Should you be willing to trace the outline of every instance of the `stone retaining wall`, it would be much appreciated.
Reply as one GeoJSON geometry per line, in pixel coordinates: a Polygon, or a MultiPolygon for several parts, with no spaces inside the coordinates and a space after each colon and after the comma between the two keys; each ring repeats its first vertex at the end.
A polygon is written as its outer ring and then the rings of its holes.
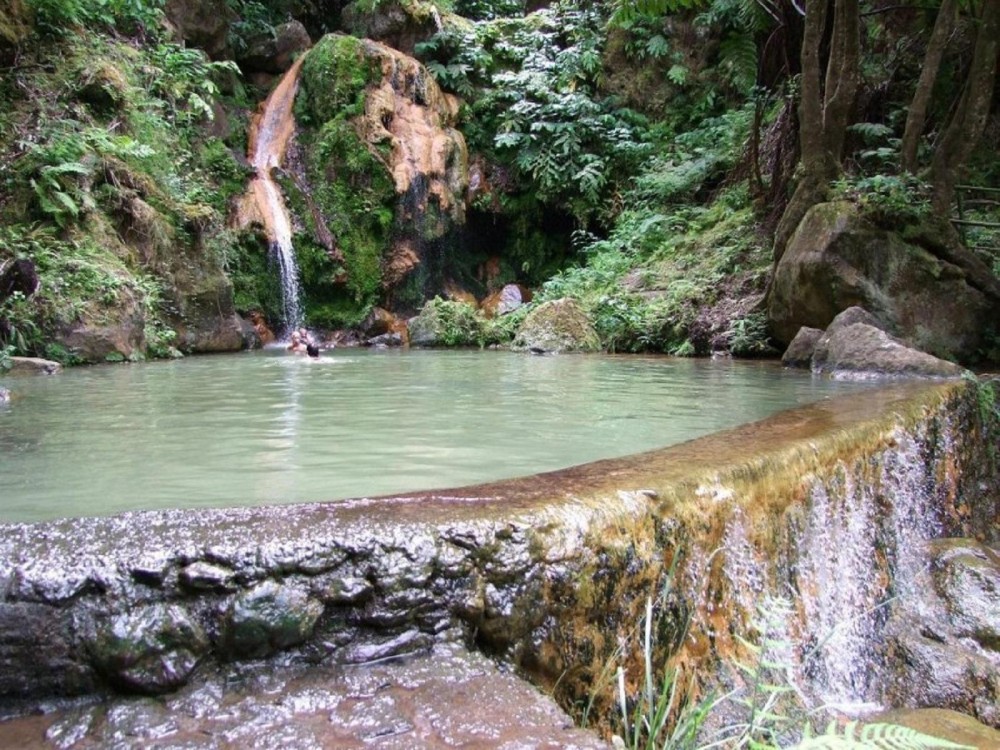
{"type": "Polygon", "coordinates": [[[916,481],[940,520],[943,535],[996,534],[997,494],[989,494],[996,476],[970,385],[902,385],[830,400],[679,446],[548,474],[456,490],[341,503],[200,511],[146,512],[34,524],[0,524],[0,709],[43,698],[107,691],[163,693],[187,683],[204,662],[269,658],[298,662],[367,662],[425,649],[437,641],[462,640],[519,666],[541,684],[553,687],[565,706],[588,698],[615,657],[629,670],[639,655],[615,656],[634,636],[648,597],[656,597],[663,650],[692,664],[727,650],[759,593],[802,576],[801,538],[819,487],[832,487],[852,476],[874,488],[877,503],[892,503],[891,462],[902,453],[918,458],[916,481]],[[675,589],[663,597],[662,587],[672,566],[675,589]],[[680,625],[690,620],[693,628],[685,638],[680,625]]]}

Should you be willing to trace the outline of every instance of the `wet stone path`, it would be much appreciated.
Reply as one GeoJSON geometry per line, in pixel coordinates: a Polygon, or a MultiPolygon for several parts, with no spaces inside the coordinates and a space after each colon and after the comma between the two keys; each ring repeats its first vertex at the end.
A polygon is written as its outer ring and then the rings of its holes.
{"type": "Polygon", "coordinates": [[[29,749],[154,748],[161,750],[295,749],[403,749],[501,748],[506,750],[605,749],[609,746],[591,733],[576,727],[552,700],[527,683],[501,670],[485,657],[453,644],[436,647],[432,654],[396,661],[362,666],[270,667],[240,666],[195,682],[177,693],[161,698],[136,698],[62,708],[40,715],[25,716],[0,722],[0,747],[29,749]]]}

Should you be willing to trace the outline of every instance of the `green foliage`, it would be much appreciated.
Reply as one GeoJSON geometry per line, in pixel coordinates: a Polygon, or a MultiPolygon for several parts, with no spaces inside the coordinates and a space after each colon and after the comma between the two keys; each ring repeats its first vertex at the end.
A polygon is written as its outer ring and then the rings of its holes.
{"type": "Polygon", "coordinates": [[[25,0],[33,13],[36,27],[43,33],[53,36],[62,36],[82,27],[93,29],[100,28],[110,31],[120,30],[129,33],[157,34],[162,26],[163,18],[162,8],[164,0],[25,0]]]}
{"type": "Polygon", "coordinates": [[[525,11],[525,0],[456,0],[454,9],[455,13],[465,18],[480,21],[517,17],[523,15],[525,11]]]}
{"type": "Polygon", "coordinates": [[[639,114],[624,108],[599,92],[605,19],[599,5],[563,0],[526,18],[476,23],[469,27],[449,28],[417,49],[441,85],[471,100],[470,121],[467,133],[472,146],[486,151],[502,163],[513,167],[517,176],[541,202],[565,210],[583,223],[605,210],[605,199],[649,153],[647,124],[639,114]]]}
{"type": "Polygon", "coordinates": [[[285,21],[287,16],[277,4],[252,0],[227,0],[227,7],[232,12],[236,19],[230,26],[227,41],[238,58],[247,52],[253,41],[273,34],[273,27],[285,21]]]}
{"type": "Polygon", "coordinates": [[[325,36],[310,52],[303,64],[301,80],[301,95],[297,98],[296,116],[300,124],[317,126],[334,119],[345,120],[363,113],[366,87],[379,80],[381,73],[376,60],[365,58],[362,40],[338,34],[325,36]]]}
{"type": "Polygon", "coordinates": [[[733,321],[731,327],[726,333],[729,341],[728,346],[729,350],[733,355],[741,357],[753,357],[774,356],[779,353],[770,343],[770,337],[767,331],[767,322],[766,315],[761,311],[733,321]]]}
{"type": "MultiPolygon", "coordinates": [[[[605,348],[612,351],[660,351],[682,356],[707,353],[694,345],[692,329],[701,309],[712,306],[719,295],[719,288],[732,274],[742,274],[750,278],[762,278],[768,271],[770,258],[762,242],[756,235],[745,189],[723,192],[709,209],[686,205],[653,209],[662,193],[639,180],[640,186],[626,198],[634,208],[622,212],[607,239],[580,237],[582,254],[586,256],[587,265],[559,272],[544,285],[539,301],[568,296],[578,299],[589,313],[605,348]]],[[[741,356],[759,356],[765,352],[767,339],[762,316],[754,315],[732,321],[728,335],[730,351],[741,356]]]]}
{"type": "Polygon", "coordinates": [[[858,206],[863,216],[880,226],[892,229],[913,223],[917,223],[929,217],[931,213],[930,201],[931,189],[929,185],[918,178],[908,174],[896,175],[877,174],[867,177],[844,177],[833,184],[835,196],[841,199],[849,200],[858,206]]]}
{"type": "MultiPolygon", "coordinates": [[[[973,749],[893,724],[848,722],[844,727],[831,721],[820,735],[814,730],[804,696],[796,686],[794,652],[787,630],[794,608],[789,600],[767,595],[762,598],[745,638],[737,636],[745,655],[727,662],[737,673],[735,689],[721,696],[696,700],[680,690],[681,676],[675,668],[655,668],[656,644],[653,634],[658,633],[666,611],[662,593],[655,603],[649,598],[642,629],[641,654],[644,670],[641,690],[634,696],[628,695],[623,671],[619,667],[616,677],[621,730],[612,745],[631,750],[705,750],[722,747],[732,750],[894,750],[973,749]],[[708,723],[711,714],[720,709],[728,723],[708,723]]],[[[686,635],[688,623],[680,635],[686,635]]]]}
{"type": "Polygon", "coordinates": [[[430,314],[438,321],[440,334],[440,343],[446,346],[480,346],[484,335],[484,320],[471,305],[463,302],[447,300],[436,297],[426,304],[420,314],[430,314]]]}
{"type": "Polygon", "coordinates": [[[71,325],[84,318],[100,318],[104,310],[123,306],[134,300],[145,316],[147,338],[153,353],[158,356],[167,349],[176,333],[161,319],[162,284],[148,275],[131,271],[117,258],[85,236],[78,240],[63,240],[52,227],[12,225],[0,227],[0,261],[12,258],[32,260],[40,280],[39,290],[29,298],[17,292],[0,303],[0,345],[12,346],[20,354],[53,354],[63,362],[72,355],[48,348],[46,341],[57,327],[71,325]]]}

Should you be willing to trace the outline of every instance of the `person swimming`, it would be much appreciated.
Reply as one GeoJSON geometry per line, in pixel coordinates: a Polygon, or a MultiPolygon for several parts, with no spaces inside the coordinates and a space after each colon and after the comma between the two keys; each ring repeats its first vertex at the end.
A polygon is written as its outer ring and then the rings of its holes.
{"type": "Polygon", "coordinates": [[[306,346],[306,352],[309,357],[313,359],[319,359],[319,348],[314,344],[310,342],[306,346]]]}
{"type": "Polygon", "coordinates": [[[293,331],[290,338],[290,342],[287,348],[288,351],[297,352],[302,352],[307,350],[308,342],[304,341],[298,331],[293,331]]]}

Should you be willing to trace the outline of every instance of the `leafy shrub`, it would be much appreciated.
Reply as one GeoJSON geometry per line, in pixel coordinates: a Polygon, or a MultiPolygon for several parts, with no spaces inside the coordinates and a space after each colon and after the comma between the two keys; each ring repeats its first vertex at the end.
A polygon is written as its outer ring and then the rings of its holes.
{"type": "Polygon", "coordinates": [[[644,117],[601,95],[599,85],[605,18],[600,5],[563,0],[522,19],[504,19],[448,29],[416,49],[441,85],[470,99],[471,118],[466,132],[473,148],[484,150],[504,164],[510,165],[541,202],[564,209],[583,222],[606,210],[606,198],[649,153],[648,127],[644,117]]]}
{"type": "Polygon", "coordinates": [[[162,25],[163,18],[162,9],[165,0],[27,0],[28,7],[33,11],[36,25],[43,33],[54,36],[61,36],[79,27],[102,28],[112,31],[118,29],[131,33],[157,34],[162,25]]]}
{"type": "Polygon", "coordinates": [[[834,196],[856,203],[863,216],[880,226],[888,228],[897,228],[902,225],[920,222],[931,215],[930,199],[931,193],[930,185],[910,174],[893,175],[889,174],[877,174],[870,176],[845,177],[834,182],[834,196]]]}
{"type": "Polygon", "coordinates": [[[770,337],[767,331],[766,315],[762,313],[753,313],[743,318],[733,321],[730,329],[726,332],[729,350],[733,355],[743,357],[751,357],[772,356],[778,354],[770,342],[770,337]]]}

